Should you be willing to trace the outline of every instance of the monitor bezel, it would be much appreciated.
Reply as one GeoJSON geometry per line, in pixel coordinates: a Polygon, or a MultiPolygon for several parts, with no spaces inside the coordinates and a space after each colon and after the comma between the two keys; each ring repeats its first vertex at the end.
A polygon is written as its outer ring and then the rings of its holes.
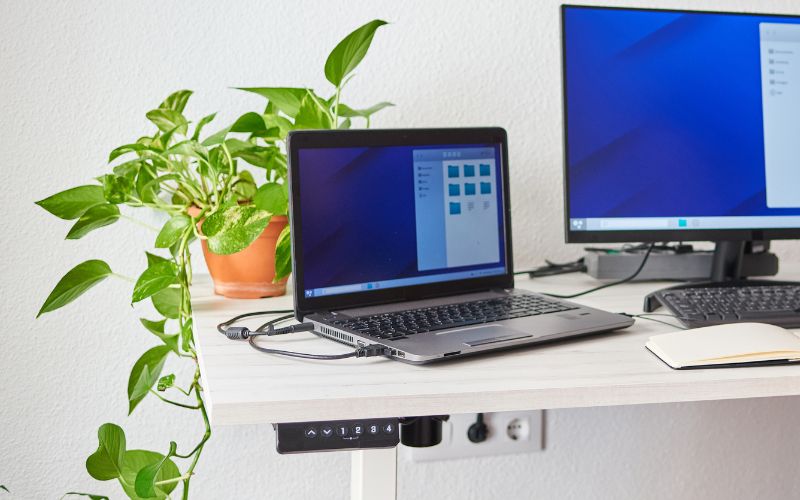
{"type": "Polygon", "coordinates": [[[566,243],[614,243],[637,242],[694,241],[738,241],[784,239],[800,239],[800,228],[703,229],[647,230],[592,231],[587,230],[575,231],[570,228],[569,178],[568,117],[566,47],[566,14],[568,9],[584,9],[659,12],[695,14],[776,17],[800,19],[800,15],[723,11],[605,6],[562,4],[560,17],[561,27],[561,66],[562,90],[561,94],[563,119],[562,135],[563,153],[563,173],[564,227],[566,243]]]}
{"type": "Polygon", "coordinates": [[[361,307],[396,302],[416,300],[439,296],[466,293],[497,288],[512,288],[514,282],[513,267],[507,138],[506,130],[498,127],[481,128],[407,129],[335,130],[292,131],[288,134],[287,141],[289,176],[291,235],[295,315],[299,319],[312,312],[361,307]],[[503,205],[503,222],[506,272],[498,275],[353,293],[307,298],[304,294],[303,255],[299,250],[302,246],[302,215],[299,209],[300,198],[298,153],[300,149],[311,148],[400,146],[420,146],[437,144],[446,145],[469,144],[500,144],[503,205]]]}

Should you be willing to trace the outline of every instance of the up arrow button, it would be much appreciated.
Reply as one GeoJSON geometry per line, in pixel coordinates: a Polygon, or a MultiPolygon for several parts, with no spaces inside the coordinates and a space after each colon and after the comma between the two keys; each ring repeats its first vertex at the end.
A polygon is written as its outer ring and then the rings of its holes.
{"type": "Polygon", "coordinates": [[[316,428],[312,427],[309,427],[305,429],[304,434],[306,438],[313,438],[317,437],[317,432],[316,428]]]}

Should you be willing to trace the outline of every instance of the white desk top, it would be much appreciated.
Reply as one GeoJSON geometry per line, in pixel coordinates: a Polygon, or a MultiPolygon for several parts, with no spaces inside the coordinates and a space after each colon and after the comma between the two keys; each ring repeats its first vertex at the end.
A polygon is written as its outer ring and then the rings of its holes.
{"type": "MultiPolygon", "coordinates": [[[[381,358],[317,361],[293,359],[258,353],[244,341],[230,341],[216,331],[217,324],[238,314],[260,310],[291,308],[291,296],[258,300],[229,300],[213,295],[209,277],[197,276],[192,290],[196,341],[213,425],[220,425],[402,416],[617,405],[795,395],[800,394],[800,367],[792,366],[676,371],[670,369],[643,347],[648,337],[674,329],[641,318],[630,328],[609,334],[418,367],[381,358]]],[[[640,313],[645,294],[668,285],[663,283],[640,283],[617,286],[589,295],[574,301],[615,312],[640,313]]],[[[273,348],[319,353],[349,352],[347,347],[307,333],[258,340],[273,348]]],[[[599,283],[586,275],[577,274],[533,280],[518,279],[516,286],[542,292],[567,293],[595,286],[599,283]]],[[[258,318],[242,323],[253,328],[270,318],[258,318]]],[[[800,273],[781,273],[780,279],[799,278],[800,273]]]]}

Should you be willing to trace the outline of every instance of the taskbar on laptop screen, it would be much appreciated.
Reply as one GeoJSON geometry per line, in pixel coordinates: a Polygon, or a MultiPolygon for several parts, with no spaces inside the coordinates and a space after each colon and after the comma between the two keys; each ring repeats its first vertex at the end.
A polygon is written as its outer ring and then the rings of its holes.
{"type": "Polygon", "coordinates": [[[722,216],[718,217],[623,217],[601,218],[570,218],[570,231],[617,231],[666,230],[715,230],[738,229],[772,229],[795,228],[800,227],[800,216],[739,216],[731,217],[722,216]]]}
{"type": "Polygon", "coordinates": [[[360,283],[327,287],[322,288],[308,289],[304,292],[306,298],[370,291],[381,289],[394,288],[440,282],[491,276],[504,274],[506,271],[505,267],[501,266],[492,268],[436,274],[365,283],[360,283]]]}

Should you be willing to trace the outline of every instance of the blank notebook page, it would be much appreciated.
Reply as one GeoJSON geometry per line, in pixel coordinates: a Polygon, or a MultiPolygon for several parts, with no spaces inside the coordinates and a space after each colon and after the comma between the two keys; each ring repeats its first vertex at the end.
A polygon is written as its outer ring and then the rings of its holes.
{"type": "Polygon", "coordinates": [[[781,327],[758,323],[739,323],[735,324],[694,329],[651,337],[646,345],[651,351],[673,367],[677,367],[788,359],[800,358],[800,339],[796,334],[781,327]]]}

